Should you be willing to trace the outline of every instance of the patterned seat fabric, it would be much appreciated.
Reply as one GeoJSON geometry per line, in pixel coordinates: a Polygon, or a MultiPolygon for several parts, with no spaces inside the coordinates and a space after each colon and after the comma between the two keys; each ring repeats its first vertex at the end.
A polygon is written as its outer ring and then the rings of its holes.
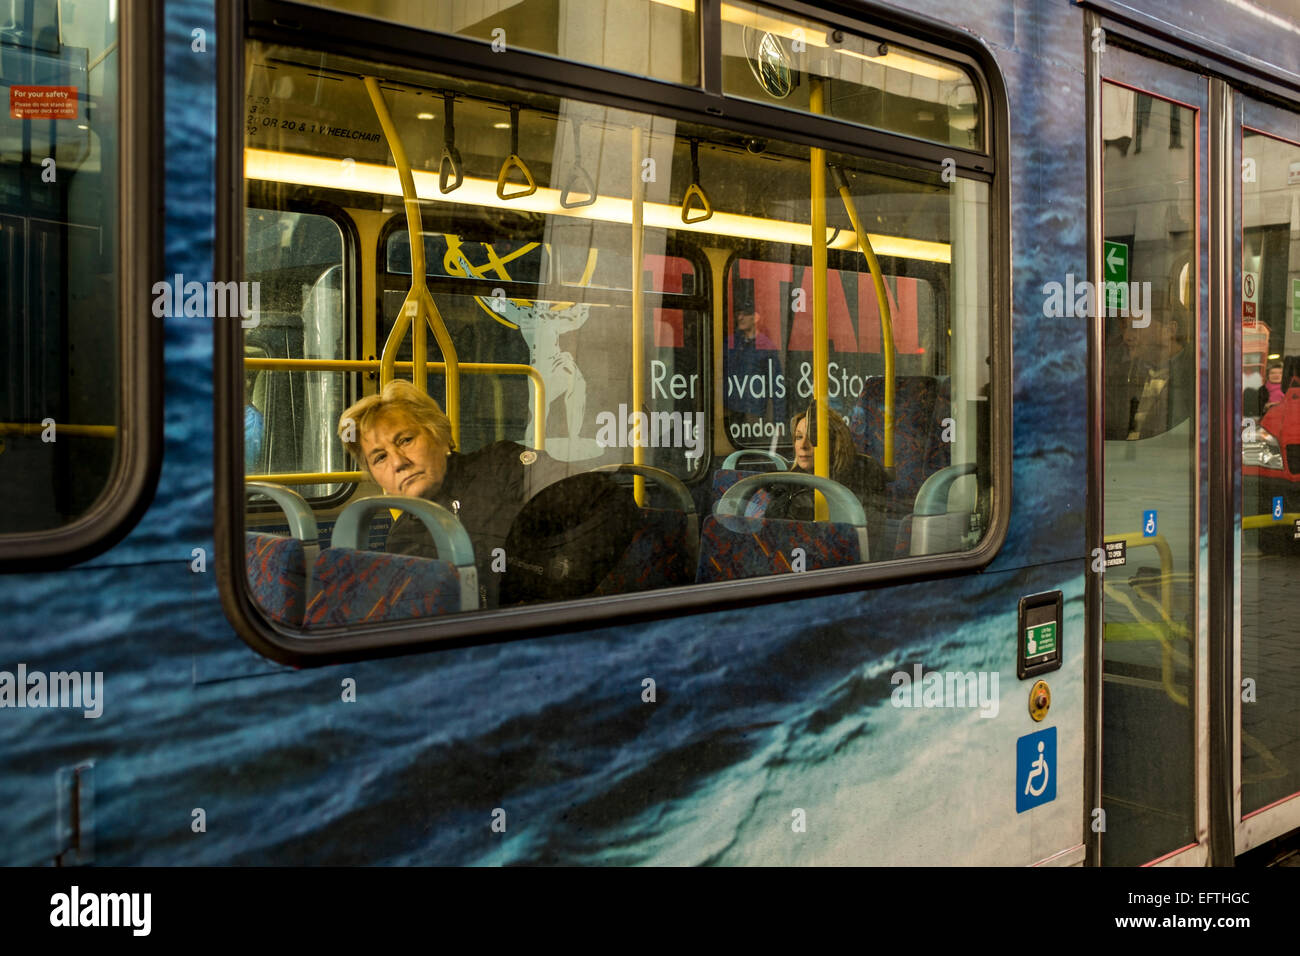
{"type": "Polygon", "coordinates": [[[856,564],[862,560],[858,528],[844,524],[772,520],[756,517],[727,517],[709,516],[705,520],[701,534],[700,556],[696,580],[702,583],[793,572],[792,555],[795,548],[803,548],[807,571],[856,564]]]}
{"type": "Polygon", "coordinates": [[[694,515],[672,510],[641,509],[641,524],[619,561],[592,593],[599,595],[626,593],[687,584],[694,580],[694,555],[688,553],[688,522],[696,520],[694,515]]]}
{"type": "Polygon", "coordinates": [[[905,557],[910,555],[912,522],[912,515],[908,515],[901,520],[897,533],[894,554],[895,557],[905,557]]]}
{"type": "Polygon", "coordinates": [[[246,537],[246,565],[252,595],[264,612],[275,622],[296,627],[300,625],[304,615],[306,570],[303,542],[291,537],[283,537],[247,532],[246,537]]]}
{"type": "Polygon", "coordinates": [[[766,472],[734,469],[719,469],[714,473],[712,485],[712,496],[710,510],[715,507],[725,493],[729,489],[741,479],[766,472]]]}
{"type": "Polygon", "coordinates": [[[314,594],[307,606],[304,623],[308,627],[317,627],[421,618],[457,612],[460,608],[460,579],[455,567],[448,562],[407,556],[329,547],[319,554],[314,569],[314,594]]]}
{"type": "MultiPolygon", "coordinates": [[[[943,420],[950,417],[950,379],[925,376],[896,377],[895,384],[895,480],[886,486],[885,512],[893,517],[910,514],[919,488],[927,477],[951,463],[951,446],[942,440],[943,420]]],[[[851,413],[850,428],[857,450],[883,462],[884,380],[883,376],[869,376],[851,413]]]]}

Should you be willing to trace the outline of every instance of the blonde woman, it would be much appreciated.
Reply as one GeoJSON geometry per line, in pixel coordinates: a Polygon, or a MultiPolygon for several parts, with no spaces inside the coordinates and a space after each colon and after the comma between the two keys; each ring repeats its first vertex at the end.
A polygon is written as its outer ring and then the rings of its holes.
{"type": "MultiPolygon", "coordinates": [[[[348,450],[386,494],[420,497],[435,502],[455,514],[473,542],[484,606],[496,606],[500,574],[492,573],[493,551],[504,547],[513,522],[525,503],[544,487],[563,476],[560,465],[545,455],[509,441],[497,442],[465,455],[454,449],[450,422],[436,401],[406,380],[393,380],[377,395],[367,396],[348,408],[340,418],[339,434],[348,450]]],[[[436,557],[436,549],[422,522],[404,513],[389,531],[387,551],[424,557],[436,557]]]]}

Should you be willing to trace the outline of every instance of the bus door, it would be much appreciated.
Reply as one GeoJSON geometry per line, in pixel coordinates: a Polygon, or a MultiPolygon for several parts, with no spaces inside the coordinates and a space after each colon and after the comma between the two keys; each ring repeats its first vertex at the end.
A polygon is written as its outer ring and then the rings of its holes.
{"type": "Polygon", "coordinates": [[[1240,454],[1236,459],[1240,524],[1234,547],[1239,599],[1233,629],[1236,682],[1233,697],[1235,850],[1241,853],[1300,826],[1300,638],[1296,638],[1300,596],[1294,583],[1300,576],[1300,114],[1238,95],[1232,129],[1237,169],[1235,203],[1233,325],[1237,327],[1235,372],[1239,374],[1241,429],[1240,454]]]}
{"type": "Polygon", "coordinates": [[[1090,255],[1092,290],[1076,287],[1073,314],[1094,323],[1092,341],[1101,354],[1101,389],[1093,398],[1094,450],[1100,445],[1100,516],[1102,553],[1093,555],[1093,614],[1094,662],[1100,665],[1099,805],[1090,816],[1094,860],[1107,865],[1138,865],[1155,861],[1204,862],[1208,827],[1205,793],[1206,568],[1207,388],[1202,370],[1207,318],[1206,188],[1208,79],[1098,40],[1095,33],[1091,53],[1092,227],[1090,255]]]}

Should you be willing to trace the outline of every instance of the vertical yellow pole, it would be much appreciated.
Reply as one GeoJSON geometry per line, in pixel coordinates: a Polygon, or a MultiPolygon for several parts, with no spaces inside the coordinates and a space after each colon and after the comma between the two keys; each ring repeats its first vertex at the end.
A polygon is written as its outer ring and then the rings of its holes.
{"type": "MultiPolygon", "coordinates": [[[[645,342],[644,328],[643,273],[644,185],[641,175],[641,163],[643,147],[643,134],[640,126],[634,126],[632,138],[632,295],[632,407],[629,414],[635,414],[645,409],[644,390],[645,342]]],[[[637,465],[644,464],[645,453],[641,443],[649,437],[637,429],[632,461],[637,465]]],[[[645,506],[645,478],[634,476],[634,495],[638,506],[645,506]]]]}
{"type": "Polygon", "coordinates": [[[377,78],[366,76],[363,81],[393,157],[399,177],[406,215],[412,262],[412,283],[397,320],[386,341],[381,359],[380,389],[394,378],[397,351],[408,326],[413,322],[413,384],[427,391],[427,349],[424,325],[428,322],[442,351],[446,372],[445,412],[450,420],[454,445],[458,448],[460,431],[459,364],[454,345],[427,287],[421,210],[410,167],[400,136],[384,101],[377,78]]]}
{"type": "Polygon", "coordinates": [[[841,172],[839,191],[871,273],[877,301],[882,335],[882,349],[884,360],[884,416],[882,438],[882,466],[888,470],[894,467],[895,397],[895,350],[891,315],[886,288],[880,266],[869,238],[859,218],[847,183],[841,172]]]}
{"type": "MultiPolygon", "coordinates": [[[[813,146],[810,150],[811,228],[813,282],[813,381],[816,403],[816,426],[817,444],[814,451],[814,473],[821,477],[830,477],[831,436],[829,430],[828,387],[829,349],[828,345],[827,288],[826,173],[824,150],[813,146]]],[[[810,112],[823,113],[823,78],[810,76],[810,112]]],[[[815,492],[815,521],[826,521],[829,516],[828,504],[821,492],[815,492]]]]}

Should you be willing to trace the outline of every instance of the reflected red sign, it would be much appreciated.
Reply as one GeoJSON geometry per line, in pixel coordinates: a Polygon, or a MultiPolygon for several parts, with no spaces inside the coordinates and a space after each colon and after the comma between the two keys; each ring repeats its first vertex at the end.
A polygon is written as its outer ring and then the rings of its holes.
{"type": "Polygon", "coordinates": [[[74,86],[11,86],[10,90],[9,105],[9,114],[11,119],[78,119],[78,88],[74,86]]]}

